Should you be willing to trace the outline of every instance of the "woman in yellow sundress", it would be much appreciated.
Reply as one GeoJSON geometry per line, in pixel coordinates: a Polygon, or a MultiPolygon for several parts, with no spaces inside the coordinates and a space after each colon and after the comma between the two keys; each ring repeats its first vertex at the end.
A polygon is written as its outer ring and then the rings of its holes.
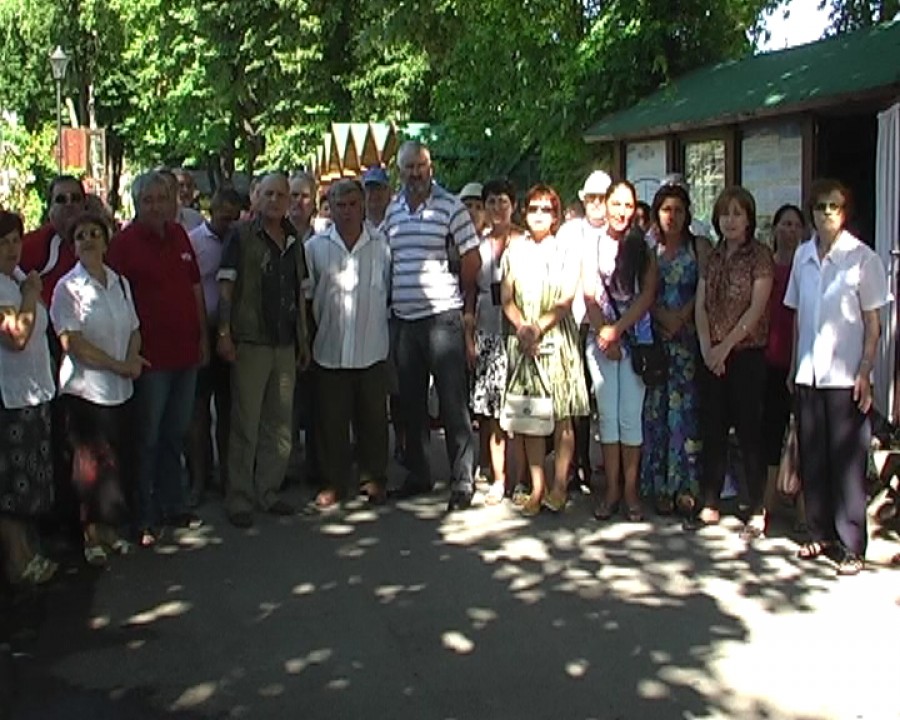
{"type": "Polygon", "coordinates": [[[535,515],[544,507],[555,512],[562,510],[566,502],[566,478],[575,451],[572,418],[587,415],[589,408],[577,327],[570,311],[580,272],[580,255],[569,253],[556,240],[555,233],[561,222],[561,205],[557,192],[545,185],[537,185],[527,193],[525,204],[528,235],[512,239],[503,257],[501,296],[505,316],[509,323],[506,341],[509,372],[506,393],[552,396],[555,424],[553,443],[555,454],[553,479],[547,489],[543,469],[546,450],[545,437],[522,435],[532,491],[520,506],[525,515],[535,515]]]}

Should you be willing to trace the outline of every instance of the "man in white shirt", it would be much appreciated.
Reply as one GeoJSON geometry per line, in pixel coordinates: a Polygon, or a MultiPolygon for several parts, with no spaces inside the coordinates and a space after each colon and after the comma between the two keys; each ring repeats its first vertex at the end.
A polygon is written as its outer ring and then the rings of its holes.
{"type": "Polygon", "coordinates": [[[397,322],[397,357],[403,413],[408,429],[406,462],[411,474],[397,493],[402,498],[431,491],[433,483],[428,452],[430,425],[427,405],[429,373],[435,378],[451,471],[449,510],[466,508],[471,504],[473,488],[474,440],[468,406],[468,389],[462,320],[464,297],[474,309],[477,276],[480,268],[479,239],[463,202],[434,182],[429,148],[415,141],[407,141],[399,148],[397,160],[403,188],[388,207],[384,224],[392,255],[392,309],[397,322]]]}
{"type": "MultiPolygon", "coordinates": [[[[564,223],[558,232],[558,238],[562,247],[568,252],[578,256],[579,265],[598,262],[597,253],[599,239],[606,226],[606,194],[612,182],[610,176],[602,170],[595,170],[587,177],[578,195],[584,207],[584,216],[571,219],[564,223]]],[[[576,481],[583,486],[590,487],[592,472],[590,457],[590,416],[573,419],[576,449],[575,464],[576,481]]],[[[587,322],[584,295],[580,281],[572,305],[572,313],[580,328],[581,347],[583,352],[589,326],[587,322]]],[[[588,374],[586,379],[589,389],[593,385],[588,374]]],[[[594,393],[588,395],[593,401],[594,393]]],[[[585,368],[589,367],[585,360],[585,368]]]]}
{"type": "Polygon", "coordinates": [[[344,179],[333,184],[327,192],[334,222],[325,232],[314,235],[306,245],[306,260],[312,287],[312,308],[317,330],[312,351],[316,367],[316,438],[325,488],[317,495],[316,504],[322,508],[331,507],[345,497],[351,497],[352,463],[350,428],[352,423],[355,433],[361,485],[372,502],[384,502],[388,456],[388,430],[386,410],[386,360],[388,352],[388,306],[390,279],[390,254],[385,237],[364,220],[364,191],[358,180],[344,179]]]}

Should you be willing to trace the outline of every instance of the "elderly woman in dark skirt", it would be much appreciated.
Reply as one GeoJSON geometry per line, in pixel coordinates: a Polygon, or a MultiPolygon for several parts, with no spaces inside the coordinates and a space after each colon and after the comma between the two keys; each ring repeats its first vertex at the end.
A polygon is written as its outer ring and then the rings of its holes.
{"type": "Polygon", "coordinates": [[[67,434],[72,453],[72,480],[80,497],[85,559],[91,564],[103,565],[109,552],[127,552],[132,548],[117,532],[127,517],[127,504],[120,479],[130,464],[128,449],[130,400],[133,394],[133,380],[140,375],[145,363],[139,352],[141,340],[133,297],[128,281],[105,265],[104,258],[109,242],[109,228],[101,216],[87,213],[74,219],[69,230],[78,260],[74,268],[59,280],[53,292],[50,314],[63,351],[60,373],[60,391],[65,401],[67,434]]]}
{"type": "Polygon", "coordinates": [[[12,584],[41,584],[50,580],[57,569],[56,564],[41,554],[38,548],[35,519],[49,511],[53,502],[53,481],[50,448],[50,420],[49,403],[55,392],[46,333],[48,322],[47,312],[40,300],[42,284],[36,271],[25,276],[18,267],[21,255],[23,227],[20,217],[10,212],[0,212],[0,439],[0,544],[7,576],[12,584]]]}

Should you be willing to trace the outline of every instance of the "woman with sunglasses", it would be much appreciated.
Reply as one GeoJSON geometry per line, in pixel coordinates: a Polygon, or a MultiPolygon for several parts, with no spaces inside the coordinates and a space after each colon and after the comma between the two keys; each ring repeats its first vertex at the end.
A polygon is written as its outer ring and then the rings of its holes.
{"type": "Polygon", "coordinates": [[[810,193],[810,207],[815,234],[795,252],[784,303],[796,311],[792,371],[796,397],[799,461],[810,541],[801,546],[798,554],[801,559],[814,559],[824,554],[835,555],[840,575],[856,575],[863,569],[867,542],[865,477],[871,429],[867,415],[872,405],[871,375],[876,357],[880,332],[879,310],[887,303],[887,276],[880,257],[845,228],[851,211],[849,190],[839,181],[824,179],[813,182],[810,193]]]}
{"type": "Polygon", "coordinates": [[[545,185],[535,185],[525,197],[527,235],[512,237],[501,261],[501,304],[511,329],[506,345],[509,370],[506,393],[544,395],[548,392],[552,398],[555,424],[553,435],[554,459],[554,477],[547,489],[544,476],[545,438],[538,436],[522,436],[526,461],[531,481],[531,493],[520,501],[523,514],[536,515],[543,507],[557,513],[565,507],[567,474],[574,454],[573,418],[588,415],[588,399],[578,338],[578,329],[570,310],[579,276],[579,256],[567,250],[554,236],[561,222],[561,203],[555,190],[545,185]]]}
{"type": "Polygon", "coordinates": [[[634,185],[621,180],[610,185],[606,195],[607,221],[606,231],[600,238],[593,258],[585,258],[583,269],[584,296],[591,328],[586,344],[588,363],[596,397],[606,481],[605,498],[596,504],[594,516],[604,522],[617,513],[623,493],[628,521],[639,523],[643,518],[638,489],[642,436],[642,413],[645,391],[644,381],[633,369],[629,346],[652,342],[650,310],[656,295],[658,276],[656,259],[648,250],[643,231],[634,224],[637,199],[634,185]]]}
{"type": "Polygon", "coordinates": [[[130,427],[129,410],[134,378],[139,377],[147,362],[140,355],[139,323],[129,282],[103,263],[109,243],[109,227],[101,215],[86,213],[75,218],[69,230],[78,260],[74,268],[58,282],[53,294],[50,315],[63,350],[59,381],[66,411],[68,439],[72,457],[71,478],[80,499],[85,559],[89,564],[104,565],[110,552],[126,553],[132,548],[117,532],[127,518],[126,494],[122,487],[122,478],[131,475],[131,461],[127,446],[130,427]]]}
{"type": "Polygon", "coordinates": [[[8,580],[14,585],[37,585],[50,581],[58,566],[39,551],[36,519],[50,512],[54,498],[53,472],[51,452],[50,403],[55,394],[47,336],[47,312],[41,301],[42,284],[37,272],[23,273],[19,267],[22,249],[23,226],[19,215],[0,211],[0,437],[4,438],[0,446],[0,547],[8,580]]]}

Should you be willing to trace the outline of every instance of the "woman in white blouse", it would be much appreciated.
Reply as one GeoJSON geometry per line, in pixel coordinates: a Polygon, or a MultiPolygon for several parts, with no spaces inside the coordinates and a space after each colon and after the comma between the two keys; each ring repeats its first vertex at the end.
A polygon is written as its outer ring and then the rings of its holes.
{"type": "Polygon", "coordinates": [[[50,449],[50,417],[49,402],[55,394],[47,336],[47,313],[40,299],[42,284],[36,271],[25,276],[18,267],[22,248],[23,223],[17,214],[0,211],[0,439],[0,544],[3,550],[3,562],[8,579],[14,584],[39,584],[49,581],[57,569],[57,565],[39,552],[35,519],[50,510],[53,502],[53,479],[50,449]]]}
{"type": "Polygon", "coordinates": [[[74,220],[70,231],[79,263],[56,284],[51,303],[50,316],[64,352],[60,368],[60,392],[65,398],[68,440],[72,451],[72,479],[81,500],[85,559],[92,564],[105,564],[109,551],[128,552],[131,546],[118,536],[117,530],[127,518],[127,505],[121,479],[130,475],[130,458],[127,446],[129,434],[129,401],[133,393],[133,380],[139,376],[147,362],[140,355],[139,325],[129,282],[104,264],[104,256],[109,244],[109,228],[98,215],[84,214],[74,220]]]}
{"type": "Polygon", "coordinates": [[[795,252],[784,303],[796,311],[792,365],[796,393],[800,475],[802,479],[810,541],[800,548],[799,558],[812,559],[827,554],[837,559],[839,575],[857,575],[863,568],[867,541],[865,477],[871,430],[868,414],[872,404],[871,376],[880,334],[879,310],[887,303],[886,269],[877,254],[846,230],[850,199],[848,188],[833,180],[817,180],[811,188],[810,203],[815,234],[795,252]]]}

